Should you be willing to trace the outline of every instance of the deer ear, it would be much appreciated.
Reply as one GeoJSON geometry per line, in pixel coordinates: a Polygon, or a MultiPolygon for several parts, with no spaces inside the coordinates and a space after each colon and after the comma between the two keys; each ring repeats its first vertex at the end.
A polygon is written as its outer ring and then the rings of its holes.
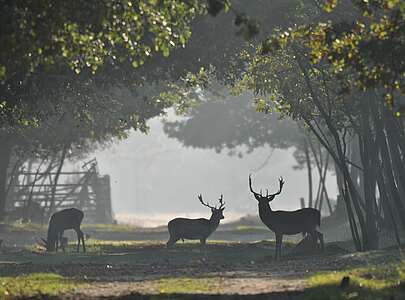
{"type": "Polygon", "coordinates": [[[270,201],[274,200],[275,196],[273,195],[268,198],[268,202],[272,202],[270,201]]]}

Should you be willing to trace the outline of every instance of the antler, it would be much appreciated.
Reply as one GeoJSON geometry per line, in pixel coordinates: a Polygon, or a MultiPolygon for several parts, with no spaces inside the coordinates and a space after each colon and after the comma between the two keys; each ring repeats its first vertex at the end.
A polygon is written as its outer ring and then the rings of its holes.
{"type": "Polygon", "coordinates": [[[280,194],[282,190],[283,186],[285,182],[281,176],[279,179],[279,191],[273,194],[269,195],[266,196],[269,198],[274,198],[275,196],[280,194]]]}
{"type": "Polygon", "coordinates": [[[252,183],[251,174],[249,174],[249,184],[250,190],[253,194],[262,196],[262,193],[259,193],[261,194],[255,192],[252,187],[252,183]]]}
{"type": "Polygon", "coordinates": [[[223,194],[221,194],[221,197],[219,199],[220,206],[219,209],[221,209],[225,206],[225,202],[223,200],[223,194]]]}
{"type": "Polygon", "coordinates": [[[210,206],[208,202],[206,203],[205,204],[202,198],[202,195],[200,195],[202,194],[198,195],[198,199],[200,200],[201,204],[208,207],[212,209],[214,209],[217,207],[210,206]]]}
{"type": "Polygon", "coordinates": [[[263,196],[262,194],[262,190],[260,190],[260,194],[255,192],[252,187],[252,182],[251,175],[249,175],[249,184],[250,190],[254,195],[259,196],[263,198],[268,198],[270,201],[274,199],[275,196],[281,193],[283,186],[285,182],[281,176],[279,179],[279,191],[273,194],[269,194],[269,192],[267,188],[266,191],[266,196],[263,196]]]}

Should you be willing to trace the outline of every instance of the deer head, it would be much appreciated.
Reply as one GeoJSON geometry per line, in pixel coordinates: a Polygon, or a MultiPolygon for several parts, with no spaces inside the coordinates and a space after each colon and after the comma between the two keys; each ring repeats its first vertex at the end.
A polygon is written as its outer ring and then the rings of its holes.
{"type": "Polygon", "coordinates": [[[219,220],[224,219],[223,212],[223,211],[225,208],[225,204],[223,201],[223,197],[222,193],[221,196],[219,199],[219,204],[220,204],[219,208],[211,206],[210,206],[208,202],[206,203],[205,204],[202,198],[202,194],[198,195],[198,199],[199,199],[201,204],[205,206],[210,208],[212,213],[212,217],[211,218],[217,219],[219,220]]]}
{"type": "Polygon", "coordinates": [[[268,189],[266,189],[266,193],[265,197],[262,193],[262,190],[260,190],[260,194],[254,191],[252,187],[252,182],[251,175],[249,175],[249,185],[251,193],[252,193],[257,201],[267,203],[273,200],[274,200],[275,196],[280,194],[282,190],[283,186],[285,182],[281,176],[279,179],[279,191],[273,194],[269,194],[268,189]]]}
{"type": "Polygon", "coordinates": [[[41,244],[40,242],[40,246],[44,247],[46,250],[47,251],[55,251],[55,242],[50,242],[47,240],[43,238],[41,238],[42,242],[41,244]]]}
{"type": "Polygon", "coordinates": [[[43,247],[48,251],[48,241],[46,239],[42,238],[41,237],[42,243],[40,242],[38,242],[39,245],[43,247]]]}

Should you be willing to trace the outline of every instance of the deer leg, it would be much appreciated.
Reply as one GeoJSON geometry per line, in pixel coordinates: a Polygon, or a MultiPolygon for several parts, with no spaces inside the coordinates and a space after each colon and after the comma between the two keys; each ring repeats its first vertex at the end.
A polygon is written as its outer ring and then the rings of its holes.
{"type": "Polygon", "coordinates": [[[60,241],[61,247],[63,251],[64,253],[65,251],[65,245],[63,235],[63,233],[61,233],[60,236],[60,241]]]}
{"type": "MultiPolygon", "coordinates": [[[[80,239],[82,243],[83,253],[87,252],[86,251],[84,239],[84,235],[82,231],[80,230],[82,229],[78,229],[78,235],[79,245],[80,243],[80,239]]],[[[78,251],[79,253],[79,250],[78,251]]]]}
{"type": "Polygon", "coordinates": [[[61,233],[60,231],[59,240],[60,246],[62,249],[64,253],[65,251],[65,245],[63,239],[64,239],[63,237],[64,231],[62,231],[61,233]]]}
{"type": "Polygon", "coordinates": [[[276,261],[280,256],[281,258],[281,249],[282,239],[282,235],[278,234],[276,234],[276,248],[275,257],[276,261]]]}
{"type": "Polygon", "coordinates": [[[75,252],[79,252],[80,244],[80,238],[78,230],[77,232],[76,230],[78,242],[77,245],[77,251],[75,252]]]}
{"type": "Polygon", "coordinates": [[[59,244],[58,246],[59,237],[59,233],[57,233],[56,236],[56,240],[54,246],[55,244],[55,252],[58,252],[58,248],[59,244]]]}
{"type": "Polygon", "coordinates": [[[83,243],[83,251],[85,252],[84,240],[83,235],[84,237],[82,230],[81,232],[80,228],[76,228],[75,230],[76,232],[78,241],[77,246],[77,252],[79,252],[80,244],[81,239],[83,243]]]}
{"type": "Polygon", "coordinates": [[[324,241],[323,234],[321,232],[317,231],[314,232],[316,233],[320,243],[321,247],[321,251],[324,252],[324,241]]]}
{"type": "Polygon", "coordinates": [[[55,245],[55,251],[58,252],[59,247],[61,238],[61,234],[63,233],[57,233],[55,245]]]}
{"type": "Polygon", "coordinates": [[[85,243],[84,239],[84,235],[82,231],[80,229],[81,234],[81,238],[82,242],[83,253],[87,252],[86,251],[85,243]]]}

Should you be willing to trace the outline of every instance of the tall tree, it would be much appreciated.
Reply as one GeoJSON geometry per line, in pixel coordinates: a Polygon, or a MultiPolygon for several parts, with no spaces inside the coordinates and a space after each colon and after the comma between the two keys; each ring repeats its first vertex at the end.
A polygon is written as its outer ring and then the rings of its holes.
{"type": "MultiPolygon", "coordinates": [[[[378,248],[378,221],[383,217],[390,219],[392,214],[389,208],[393,206],[398,214],[394,217],[403,222],[404,204],[399,195],[402,184],[399,174],[401,171],[393,166],[393,162],[403,162],[404,156],[399,144],[403,142],[403,120],[394,118],[394,112],[400,116],[404,78],[404,61],[405,21],[403,17],[404,1],[380,1],[364,2],[354,1],[348,4],[354,12],[352,22],[348,23],[331,15],[329,22],[300,26],[278,34],[266,40],[258,50],[257,55],[244,55],[249,64],[244,84],[265,98],[270,94],[287,115],[303,121],[328,151],[343,176],[344,194],[354,240],[358,250],[378,248]],[[351,160],[348,154],[348,141],[350,137],[357,139],[360,152],[360,164],[351,160]],[[353,166],[361,171],[362,191],[358,189],[358,176],[352,177],[350,170],[353,166]],[[400,142],[388,144],[393,135],[400,142]],[[389,121],[395,123],[395,131],[387,125],[389,121]],[[381,179],[378,175],[379,166],[384,171],[381,179]],[[377,186],[381,197],[377,200],[377,186]],[[385,207],[385,211],[381,212],[378,206],[385,207]]],[[[328,1],[325,8],[331,10],[337,1],[328,1]]],[[[338,7],[333,12],[339,13],[338,7]]]]}
{"type": "Polygon", "coordinates": [[[137,92],[144,83],[144,78],[140,69],[150,57],[157,56],[167,57],[172,50],[186,44],[191,34],[191,20],[205,12],[216,13],[227,8],[225,4],[213,7],[211,2],[169,0],[165,1],[52,1],[43,0],[39,1],[0,1],[0,41],[3,46],[0,51],[0,218],[4,217],[7,171],[13,150],[19,147],[35,145],[62,149],[66,143],[79,145],[90,141],[99,141],[116,136],[123,137],[129,128],[146,130],[145,120],[160,113],[173,103],[156,101],[137,92]],[[133,91],[133,102],[112,93],[113,87],[118,85],[133,91]]]}

